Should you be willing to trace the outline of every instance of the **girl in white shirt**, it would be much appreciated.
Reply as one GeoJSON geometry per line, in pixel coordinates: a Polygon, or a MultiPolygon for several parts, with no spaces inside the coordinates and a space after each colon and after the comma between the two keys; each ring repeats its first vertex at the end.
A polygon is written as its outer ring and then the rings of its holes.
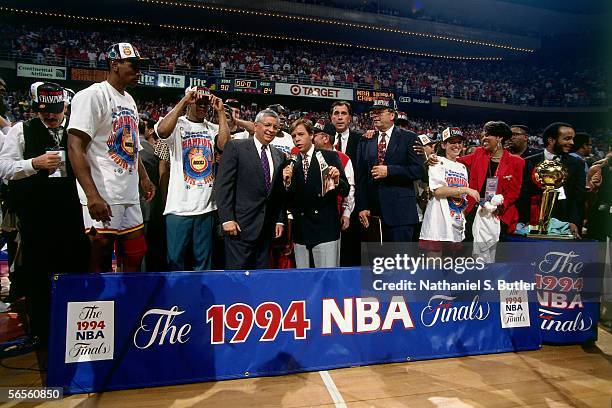
{"type": "Polygon", "coordinates": [[[444,157],[440,157],[438,163],[429,167],[428,173],[429,179],[429,186],[434,196],[428,203],[425,212],[420,237],[419,247],[427,252],[427,257],[439,257],[445,249],[452,253],[457,252],[461,249],[461,242],[465,237],[465,218],[463,212],[467,206],[467,195],[471,196],[478,202],[480,198],[478,192],[468,187],[468,173],[466,167],[457,161],[463,147],[465,138],[459,128],[446,128],[442,134],[442,141],[438,153],[444,153],[444,157]]]}

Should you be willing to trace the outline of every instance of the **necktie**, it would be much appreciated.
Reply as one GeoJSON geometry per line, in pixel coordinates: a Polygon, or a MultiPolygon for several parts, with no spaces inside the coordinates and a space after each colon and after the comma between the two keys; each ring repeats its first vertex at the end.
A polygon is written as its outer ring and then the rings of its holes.
{"type": "Polygon", "coordinates": [[[271,185],[271,178],[268,158],[266,152],[267,147],[266,145],[262,145],[261,150],[261,161],[263,169],[264,174],[264,178],[266,193],[269,193],[271,185]]]}
{"type": "Polygon", "coordinates": [[[60,126],[56,128],[48,128],[49,133],[55,141],[56,147],[60,146],[63,133],[63,128],[64,127],[60,126]]]}
{"type": "Polygon", "coordinates": [[[552,159],[554,161],[560,162],[561,160],[560,156],[558,155],[554,155],[552,159]]]}
{"type": "Polygon", "coordinates": [[[336,149],[338,151],[342,151],[342,136],[338,133],[337,132],[336,137],[338,141],[336,149]]]}
{"type": "Polygon", "coordinates": [[[386,140],[386,133],[382,132],[384,133],[381,133],[381,138],[378,144],[378,150],[377,161],[379,165],[385,164],[384,163],[387,145],[386,140]]]}
{"type": "Polygon", "coordinates": [[[303,154],[303,158],[302,163],[303,163],[304,179],[306,182],[309,166],[309,161],[308,156],[307,154],[303,154]]]}

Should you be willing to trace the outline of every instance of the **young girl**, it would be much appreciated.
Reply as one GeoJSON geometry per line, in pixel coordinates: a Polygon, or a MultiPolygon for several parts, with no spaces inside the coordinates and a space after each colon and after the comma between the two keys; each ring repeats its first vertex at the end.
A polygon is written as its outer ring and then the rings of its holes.
{"type": "Polygon", "coordinates": [[[459,128],[448,128],[443,131],[441,145],[438,152],[445,157],[440,157],[438,163],[429,167],[428,173],[429,179],[429,185],[434,197],[429,200],[425,212],[420,237],[419,247],[427,252],[427,257],[439,257],[445,249],[451,252],[456,252],[461,249],[461,242],[465,237],[465,218],[463,213],[468,204],[467,199],[468,194],[478,202],[480,198],[478,191],[468,187],[468,173],[466,167],[456,161],[462,150],[465,138],[459,128]]]}

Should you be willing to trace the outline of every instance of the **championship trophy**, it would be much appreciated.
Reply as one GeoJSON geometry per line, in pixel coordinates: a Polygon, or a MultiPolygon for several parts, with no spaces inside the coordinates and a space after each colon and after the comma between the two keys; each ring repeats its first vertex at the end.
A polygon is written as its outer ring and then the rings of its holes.
{"type": "Polygon", "coordinates": [[[551,160],[545,160],[535,167],[534,180],[544,191],[542,197],[538,222],[536,229],[530,231],[530,235],[548,235],[548,228],[551,218],[553,209],[559,195],[558,188],[562,186],[568,175],[567,170],[563,164],[557,161],[551,160]]]}

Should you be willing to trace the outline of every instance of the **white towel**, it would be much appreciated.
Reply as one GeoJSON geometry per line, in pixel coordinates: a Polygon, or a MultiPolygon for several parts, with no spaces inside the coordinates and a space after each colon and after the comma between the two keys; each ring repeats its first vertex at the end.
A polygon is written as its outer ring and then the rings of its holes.
{"type": "Polygon", "coordinates": [[[476,213],[472,229],[474,240],[473,255],[475,258],[479,257],[483,259],[485,263],[495,263],[496,245],[499,240],[500,230],[500,223],[499,219],[494,213],[498,206],[503,203],[503,195],[497,194],[482,206],[479,206],[476,213]]]}

